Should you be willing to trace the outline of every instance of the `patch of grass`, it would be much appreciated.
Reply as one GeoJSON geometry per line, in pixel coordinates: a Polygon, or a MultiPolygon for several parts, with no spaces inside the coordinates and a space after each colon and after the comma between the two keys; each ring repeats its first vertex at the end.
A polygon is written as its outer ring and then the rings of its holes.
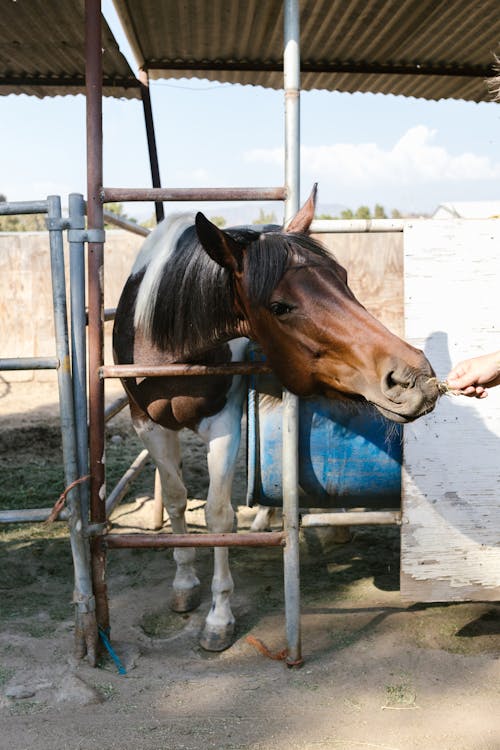
{"type": "Polygon", "coordinates": [[[20,700],[12,703],[9,707],[9,713],[13,716],[24,716],[42,712],[47,710],[48,706],[46,702],[20,700]]]}
{"type": "Polygon", "coordinates": [[[55,503],[64,488],[64,473],[62,461],[53,464],[48,462],[43,466],[33,462],[27,465],[3,467],[0,468],[0,509],[5,510],[50,507],[55,503]]]}
{"type": "Polygon", "coordinates": [[[330,644],[333,650],[342,650],[347,648],[355,643],[359,640],[359,633],[352,631],[344,631],[340,630],[338,631],[329,631],[329,636],[331,640],[330,644]]]}
{"type": "Polygon", "coordinates": [[[16,671],[12,668],[4,667],[0,665],[0,687],[8,683],[16,671]]]}
{"type": "Polygon", "coordinates": [[[106,701],[112,700],[114,698],[118,695],[118,690],[113,684],[109,683],[103,684],[95,684],[95,688],[101,697],[106,701]]]}
{"type": "Polygon", "coordinates": [[[142,617],[141,627],[145,634],[154,638],[165,638],[180,630],[184,627],[189,616],[188,614],[184,615],[169,611],[148,612],[142,617]]]}
{"type": "Polygon", "coordinates": [[[408,708],[415,707],[416,694],[414,689],[409,682],[402,682],[385,686],[386,707],[395,708],[408,708]]]}

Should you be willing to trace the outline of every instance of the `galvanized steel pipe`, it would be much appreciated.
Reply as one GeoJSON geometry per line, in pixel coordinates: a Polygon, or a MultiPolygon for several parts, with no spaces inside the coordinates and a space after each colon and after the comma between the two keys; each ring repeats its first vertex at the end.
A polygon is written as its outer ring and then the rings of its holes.
{"type": "Polygon", "coordinates": [[[54,357],[19,357],[17,358],[4,358],[0,359],[0,371],[28,370],[49,369],[56,369],[59,367],[60,363],[59,359],[54,357]]]}
{"type": "MultiPolygon", "coordinates": [[[[69,244],[70,272],[71,326],[71,341],[73,392],[75,415],[78,464],[79,476],[85,476],[89,473],[88,450],[87,378],[86,307],[85,294],[85,246],[83,241],[74,241],[70,233],[69,244]]],[[[71,229],[83,230],[85,226],[85,204],[82,194],[70,194],[69,199],[69,216],[71,229]]],[[[88,522],[89,512],[89,488],[87,483],[81,485],[80,490],[82,509],[82,522],[85,527],[88,522]]]]}
{"type": "Polygon", "coordinates": [[[10,202],[0,202],[0,215],[10,215],[33,214],[41,213],[45,215],[48,211],[48,200],[42,201],[32,201],[10,202]]]}
{"type": "MultiPolygon", "coordinates": [[[[299,432],[298,426],[299,398],[285,390],[283,396],[283,508],[284,526],[287,542],[284,552],[284,573],[286,628],[288,649],[287,663],[292,666],[301,663],[300,594],[299,530],[298,515],[298,454],[299,432]]],[[[300,35],[299,4],[298,0],[284,0],[284,77],[285,99],[285,182],[286,188],[285,225],[299,209],[300,195],[300,35]]]]}
{"type": "MultiPolygon", "coordinates": [[[[79,478],[70,358],[67,319],[65,272],[61,217],[61,205],[59,196],[51,196],[48,200],[49,205],[48,218],[51,261],[52,286],[55,334],[57,355],[61,365],[58,369],[58,380],[60,411],[62,443],[64,462],[65,483],[67,488],[79,478]]],[[[90,563],[88,543],[84,536],[80,500],[79,487],[75,486],[67,493],[67,504],[69,511],[69,527],[74,569],[75,587],[75,601],[84,607],[93,606],[93,594],[90,573],[90,563]]]]}

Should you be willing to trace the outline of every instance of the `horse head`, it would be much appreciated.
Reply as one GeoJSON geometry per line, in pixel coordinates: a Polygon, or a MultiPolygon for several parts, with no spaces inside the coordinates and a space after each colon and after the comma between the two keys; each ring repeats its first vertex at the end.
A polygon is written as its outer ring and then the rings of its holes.
{"type": "Polygon", "coordinates": [[[343,394],[351,398],[362,397],[373,404],[386,417],[397,422],[408,422],[432,410],[438,397],[437,383],[433,369],[423,353],[392,333],[369,313],[355,297],[348,285],[346,271],[327,251],[307,235],[314,214],[315,188],[306,204],[283,230],[265,228],[255,239],[242,241],[234,232],[221,230],[198,212],[196,219],[198,239],[210,257],[230,274],[235,315],[240,319],[240,332],[259,343],[276,375],[284,386],[292,392],[303,397],[318,395],[333,398],[343,394]]]}

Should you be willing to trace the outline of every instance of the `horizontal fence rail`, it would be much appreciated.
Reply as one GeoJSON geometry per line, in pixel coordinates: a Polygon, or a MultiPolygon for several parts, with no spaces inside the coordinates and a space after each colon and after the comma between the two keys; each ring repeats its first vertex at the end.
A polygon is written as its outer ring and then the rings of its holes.
{"type": "Polygon", "coordinates": [[[144,189],[124,188],[105,188],[101,192],[101,199],[103,203],[114,202],[145,201],[218,201],[222,200],[233,201],[257,201],[261,200],[272,201],[283,201],[286,197],[286,189],[281,187],[231,188],[149,188],[144,189]]]}
{"type": "MultiPolygon", "coordinates": [[[[53,511],[53,508],[39,508],[37,509],[16,509],[0,511],[0,524],[15,523],[27,523],[46,522],[53,511]]],[[[67,508],[63,508],[59,513],[55,521],[67,521],[71,515],[67,508]]]]}
{"type": "Polygon", "coordinates": [[[227,547],[232,546],[255,547],[285,546],[287,535],[283,532],[250,532],[246,533],[240,532],[227,532],[229,533],[172,534],[168,533],[148,534],[143,533],[131,534],[107,534],[100,538],[101,544],[111,548],[146,548],[195,547],[227,547]]]}
{"type": "Polygon", "coordinates": [[[146,237],[151,233],[151,230],[121,216],[108,211],[104,211],[103,214],[105,222],[119,227],[130,232],[141,236],[146,237]]]}
{"type": "Polygon", "coordinates": [[[403,232],[408,220],[400,219],[354,219],[350,220],[338,219],[332,219],[318,220],[313,221],[309,229],[310,233],[366,233],[389,232],[403,232]]]}
{"type": "Polygon", "coordinates": [[[308,514],[304,514],[301,519],[301,526],[309,528],[331,526],[379,525],[401,525],[401,511],[361,511],[332,512],[308,514]]]}
{"type": "Polygon", "coordinates": [[[0,371],[30,370],[51,369],[58,369],[60,365],[60,361],[58,358],[50,357],[23,357],[19,358],[0,358],[0,371]]]}
{"type": "Polygon", "coordinates": [[[111,365],[100,367],[99,372],[101,378],[112,378],[178,376],[229,376],[247,374],[268,374],[272,372],[271,368],[265,363],[234,362],[226,365],[201,365],[179,364],[175,363],[163,365],[111,365]]]}
{"type": "Polygon", "coordinates": [[[47,199],[42,201],[33,201],[11,202],[0,202],[0,215],[6,216],[7,215],[36,214],[48,213],[49,208],[47,199]]]}

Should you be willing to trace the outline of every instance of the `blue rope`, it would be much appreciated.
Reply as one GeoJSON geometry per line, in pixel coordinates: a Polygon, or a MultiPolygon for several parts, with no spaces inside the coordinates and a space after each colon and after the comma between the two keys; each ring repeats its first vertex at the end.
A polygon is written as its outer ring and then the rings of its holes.
{"type": "Polygon", "coordinates": [[[106,632],[103,628],[99,627],[98,628],[99,635],[107,651],[117,667],[119,674],[126,675],[126,670],[113,648],[109,639],[109,630],[106,632]]]}

